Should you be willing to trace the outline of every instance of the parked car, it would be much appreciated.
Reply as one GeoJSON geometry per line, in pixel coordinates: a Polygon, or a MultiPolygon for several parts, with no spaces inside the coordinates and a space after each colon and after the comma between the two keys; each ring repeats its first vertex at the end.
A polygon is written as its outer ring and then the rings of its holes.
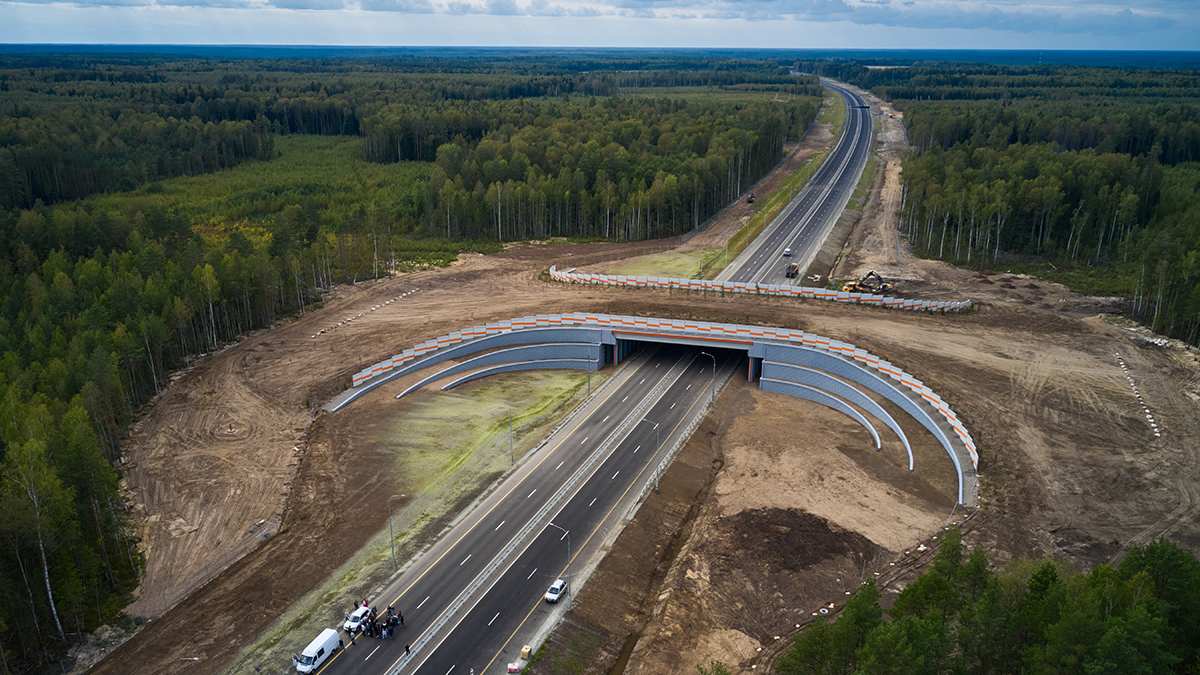
{"type": "Polygon", "coordinates": [[[369,613],[369,607],[363,606],[356,609],[345,622],[343,628],[348,634],[362,630],[362,624],[369,613]]]}
{"type": "Polygon", "coordinates": [[[292,661],[298,673],[304,674],[311,673],[334,653],[338,650],[339,638],[336,630],[328,628],[322,631],[299,655],[292,654],[292,661]]]}
{"type": "Polygon", "coordinates": [[[567,582],[562,579],[557,579],[549,588],[544,597],[547,602],[552,603],[556,603],[562,594],[566,592],[567,582]]]}

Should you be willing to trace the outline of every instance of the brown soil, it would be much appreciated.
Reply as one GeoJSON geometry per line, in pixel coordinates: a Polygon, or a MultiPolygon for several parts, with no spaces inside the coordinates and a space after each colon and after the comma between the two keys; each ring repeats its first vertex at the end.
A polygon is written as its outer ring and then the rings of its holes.
{"type": "MultiPolygon", "coordinates": [[[[116,649],[95,671],[107,673],[171,672],[180,657],[200,656],[191,673],[217,672],[291,604],[326,577],[387,523],[376,496],[406,484],[379,455],[369,430],[403,413],[384,391],[373,392],[337,415],[320,414],[310,426],[307,407],[341,390],[352,372],[424,340],[465,326],[527,314],[590,311],[753,323],[800,328],[857,344],[905,368],[943,395],[969,427],[981,448],[981,509],[971,522],[969,543],[987,546],[996,564],[1020,556],[1057,555],[1087,567],[1112,559],[1128,544],[1167,535],[1194,549],[1200,546],[1200,496],[1195,487],[1200,476],[1200,355],[1175,343],[1157,344],[1100,316],[1107,302],[1013,275],[984,275],[902,257],[911,292],[920,297],[972,297],[983,304],[964,316],[937,316],[798,300],[549,284],[539,279],[544,268],[588,255],[618,256],[638,253],[639,245],[562,245],[519,246],[497,256],[464,256],[455,267],[344,289],[326,307],[204,358],[172,384],[150,409],[127,449],[126,479],[144,510],[149,564],[137,610],[219,565],[251,536],[262,545],[116,649]],[[1115,357],[1118,351],[1164,432],[1155,439],[1115,357]],[[249,526],[281,516],[282,528],[267,540],[249,526]],[[373,312],[384,301],[416,288],[421,291],[373,312]],[[310,336],[353,316],[355,320],[314,339],[310,336]]],[[[630,663],[631,673],[695,672],[695,665],[719,658],[738,673],[765,662],[820,605],[838,607],[859,580],[875,573],[893,593],[920,565],[917,542],[937,546],[931,536],[951,517],[953,474],[944,452],[910,423],[917,471],[909,473],[898,441],[875,452],[861,427],[819,405],[765,393],[735,378],[664,480],[583,590],[569,628],[588,638],[593,672],[606,672],[629,635],[639,635],[630,663]]]]}

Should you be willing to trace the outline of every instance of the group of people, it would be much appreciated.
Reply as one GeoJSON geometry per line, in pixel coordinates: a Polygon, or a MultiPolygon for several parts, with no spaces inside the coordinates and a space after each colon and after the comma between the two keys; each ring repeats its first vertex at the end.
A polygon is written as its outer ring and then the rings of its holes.
{"type": "MultiPolygon", "coordinates": [[[[356,628],[365,636],[386,639],[394,638],[395,629],[397,625],[403,626],[403,614],[392,606],[388,606],[384,614],[379,614],[375,607],[371,607],[368,613],[356,628]]],[[[356,600],[355,607],[356,611],[360,607],[369,607],[368,602],[365,598],[360,604],[356,600]]],[[[353,630],[349,632],[350,639],[353,644],[355,634],[353,630]]]]}

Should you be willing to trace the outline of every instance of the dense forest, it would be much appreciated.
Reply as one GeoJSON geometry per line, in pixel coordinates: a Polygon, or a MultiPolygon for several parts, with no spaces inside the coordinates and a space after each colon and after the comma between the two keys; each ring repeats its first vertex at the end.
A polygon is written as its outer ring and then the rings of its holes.
{"type": "Polygon", "coordinates": [[[1065,283],[1082,292],[1129,298],[1128,314],[1164,333],[1196,344],[1200,339],[1200,132],[1200,72],[1057,66],[1013,66],[918,64],[909,67],[868,69],[848,62],[804,63],[802,69],[846,79],[891,100],[902,113],[913,152],[903,163],[902,228],[918,253],[981,269],[1026,271],[1065,283]]]}
{"type": "Polygon", "coordinates": [[[126,432],[138,413],[168,383],[170,372],[246,333],[311,308],[331,286],[452,261],[460,250],[497,251],[502,241],[559,236],[626,240],[681,233],[696,227],[782,159],[785,139],[799,137],[818,114],[822,91],[814,76],[793,76],[777,63],[721,58],[632,72],[624,57],[598,69],[596,60],[498,64],[427,60],[229,60],[110,55],[17,54],[0,57],[0,408],[0,668],[26,672],[56,662],[69,643],[121,612],[137,582],[141,561],[116,470],[126,432]],[[692,97],[663,96],[670,87],[689,87],[692,97]]]}
{"type": "Polygon", "coordinates": [[[1164,539],[1131,548],[1119,566],[1104,564],[1088,573],[1079,573],[1066,562],[1017,560],[1000,573],[989,571],[983,548],[965,552],[958,528],[949,530],[930,569],[903,589],[887,612],[879,606],[880,590],[872,579],[862,584],[834,624],[820,618],[796,635],[792,648],[775,662],[780,675],[974,675],[1015,673],[1069,675],[1152,675],[1194,672],[1200,658],[1200,564],[1193,554],[1164,539]]]}

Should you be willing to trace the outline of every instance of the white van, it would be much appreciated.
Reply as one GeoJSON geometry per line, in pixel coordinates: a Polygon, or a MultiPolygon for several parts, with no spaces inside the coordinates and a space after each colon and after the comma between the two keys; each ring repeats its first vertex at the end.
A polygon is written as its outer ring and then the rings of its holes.
{"type": "Polygon", "coordinates": [[[300,656],[292,655],[292,660],[298,673],[306,674],[314,671],[332,655],[338,650],[339,634],[336,630],[328,628],[322,631],[303,651],[300,656]]]}

